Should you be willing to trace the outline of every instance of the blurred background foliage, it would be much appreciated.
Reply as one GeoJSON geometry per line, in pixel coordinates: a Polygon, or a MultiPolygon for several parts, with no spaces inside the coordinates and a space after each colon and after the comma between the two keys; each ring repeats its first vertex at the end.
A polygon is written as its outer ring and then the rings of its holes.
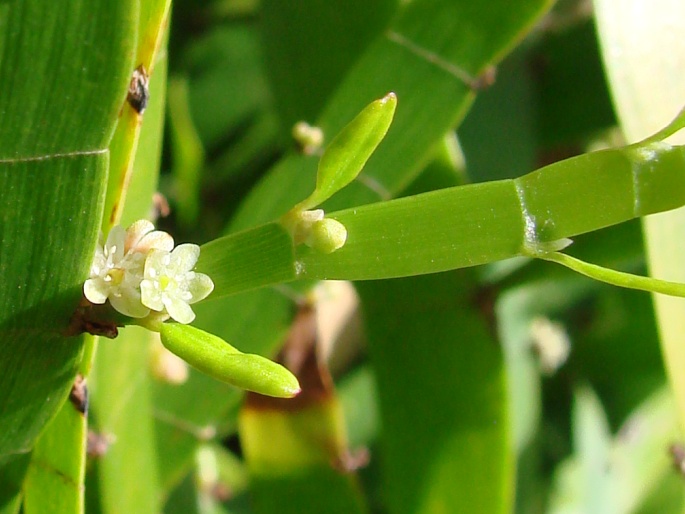
{"type": "MultiPolygon", "coordinates": [[[[221,384],[172,359],[147,332],[127,327],[116,341],[101,341],[92,375],[89,447],[86,478],[86,511],[96,513],[316,513],[597,512],[682,512],[682,478],[673,467],[668,447],[679,441],[676,410],[667,389],[652,303],[649,295],[599,284],[547,263],[520,259],[424,277],[358,283],[291,284],[258,290],[198,305],[196,326],[219,335],[243,351],[276,357],[297,372],[305,392],[296,400],[268,400],[221,384]]],[[[203,242],[283,213],[282,189],[267,186],[276,163],[297,151],[290,132],[294,122],[334,118],[335,99],[355,89],[349,80],[372,55],[389,26],[409,30],[450,2],[416,1],[416,19],[404,20],[397,13],[412,2],[378,1],[174,0],[165,64],[168,68],[166,110],[156,210],[158,226],[182,241],[203,242]]],[[[430,109],[448,109],[445,126],[457,126],[431,143],[389,190],[401,196],[459,184],[517,177],[548,163],[622,142],[605,77],[590,1],[565,0],[550,8],[550,2],[518,1],[508,20],[509,2],[455,2],[496,41],[465,66],[474,76],[496,64],[496,80],[475,94],[461,83],[419,97],[415,112],[432,96],[430,109]]],[[[570,253],[613,268],[646,273],[639,220],[577,237],[570,253]]],[[[137,162],[158,150],[143,128],[137,162]]],[[[438,37],[448,22],[428,42],[459,55],[460,45],[438,37]]],[[[421,74],[421,68],[399,58],[387,68],[421,74]]],[[[289,188],[310,191],[313,175],[306,171],[289,188]]],[[[416,115],[414,130],[430,132],[432,120],[416,115]]],[[[163,116],[163,66],[159,66],[158,108],[163,116]]],[[[345,198],[346,207],[371,201],[362,195],[345,198]]],[[[478,39],[477,29],[463,35],[466,47],[478,39]]],[[[404,148],[384,148],[401,160],[404,148]]],[[[375,97],[347,108],[352,114],[375,97]]]]}

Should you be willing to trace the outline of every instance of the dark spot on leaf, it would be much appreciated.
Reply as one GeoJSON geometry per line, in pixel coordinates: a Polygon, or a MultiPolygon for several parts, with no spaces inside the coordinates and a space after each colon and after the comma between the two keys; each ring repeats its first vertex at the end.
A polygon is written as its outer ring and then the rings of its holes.
{"type": "Polygon", "coordinates": [[[133,72],[128,91],[127,100],[130,105],[138,114],[142,114],[146,108],[149,100],[149,78],[143,65],[141,64],[133,72]]]}
{"type": "Polygon", "coordinates": [[[112,309],[108,303],[101,305],[96,305],[91,303],[82,295],[81,303],[72,316],[69,326],[62,334],[67,337],[75,336],[85,333],[115,339],[118,335],[118,327],[123,325],[121,320],[117,318],[118,313],[112,309]]]}
{"type": "Polygon", "coordinates": [[[86,447],[86,453],[89,458],[99,458],[106,454],[114,438],[110,435],[97,433],[92,431],[88,431],[86,447]]]}
{"type": "Polygon", "coordinates": [[[72,387],[69,397],[70,402],[72,403],[78,412],[85,415],[87,413],[88,405],[88,392],[85,379],[81,374],[78,374],[72,387]]]}
{"type": "Polygon", "coordinates": [[[673,443],[669,448],[669,452],[671,456],[674,467],[679,474],[685,476],[685,446],[680,443],[673,443]]]}

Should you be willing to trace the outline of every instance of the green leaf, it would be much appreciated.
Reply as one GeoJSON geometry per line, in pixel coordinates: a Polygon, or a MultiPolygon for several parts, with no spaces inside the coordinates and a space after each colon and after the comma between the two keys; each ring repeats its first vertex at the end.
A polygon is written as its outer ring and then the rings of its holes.
{"type": "Polygon", "coordinates": [[[33,450],[27,475],[24,484],[24,495],[23,512],[27,514],[41,514],[47,512],[58,514],[75,514],[84,512],[84,492],[83,481],[85,470],[85,442],[87,429],[85,419],[86,413],[79,410],[87,406],[87,391],[84,403],[79,407],[70,401],[64,403],[59,413],[46,428],[38,440],[33,450]]]}
{"type": "Polygon", "coordinates": [[[0,89],[4,92],[0,101],[0,158],[5,160],[30,157],[45,158],[51,155],[102,151],[112,136],[119,109],[125,98],[125,86],[122,78],[131,73],[131,51],[135,42],[136,1],[128,0],[109,5],[94,5],[84,0],[66,5],[60,2],[46,3],[40,0],[4,3],[0,9],[3,32],[3,52],[0,64],[0,89]]]}
{"type": "Polygon", "coordinates": [[[218,337],[193,327],[174,323],[163,323],[161,329],[162,343],[173,353],[177,355],[202,372],[216,379],[246,390],[254,391],[264,395],[285,398],[295,396],[300,390],[297,380],[287,369],[259,355],[242,353],[218,337]]]}
{"type": "Polygon", "coordinates": [[[169,100],[168,104],[170,131],[173,141],[172,145],[173,153],[173,173],[176,187],[177,215],[181,226],[190,226],[197,221],[199,210],[200,173],[204,163],[204,150],[195,128],[189,108],[189,87],[187,79],[177,78],[169,82],[169,100]]]}
{"type": "Polygon", "coordinates": [[[30,454],[20,454],[4,462],[0,468],[0,514],[18,514],[21,506],[21,501],[22,497],[21,492],[22,484],[27,471],[30,460],[30,454]]]}
{"type": "Polygon", "coordinates": [[[341,223],[347,229],[347,242],[339,250],[328,254],[300,245],[294,249],[296,258],[292,259],[292,241],[284,228],[274,223],[220,238],[203,246],[198,269],[212,277],[216,285],[213,299],[272,283],[296,279],[378,279],[431,273],[482,264],[520,255],[542,255],[566,238],[626,221],[639,216],[669,210],[685,204],[685,148],[658,142],[646,142],[637,145],[585,154],[550,165],[519,178],[450,188],[331,213],[327,216],[341,223]]]}
{"type": "Polygon", "coordinates": [[[0,164],[0,191],[4,198],[4,207],[0,215],[0,231],[3,235],[0,257],[4,287],[0,302],[0,332],[4,335],[0,349],[0,456],[19,451],[27,451],[43,426],[61,406],[72,384],[83,348],[83,338],[62,336],[81,297],[81,286],[88,270],[97,235],[98,212],[101,207],[102,183],[106,172],[107,154],[100,153],[40,161],[23,161],[0,164]]]}
{"type": "Polygon", "coordinates": [[[676,476],[665,450],[678,434],[673,398],[662,388],[646,399],[627,419],[613,440],[610,435],[605,414],[597,397],[586,387],[576,392],[573,414],[573,423],[575,454],[557,467],[550,502],[550,512],[556,514],[571,512],[635,512],[666,477],[676,476]]]}
{"type": "Polygon", "coordinates": [[[0,305],[0,330],[3,339],[0,356],[0,461],[9,453],[28,450],[45,423],[59,410],[71,386],[83,347],[82,339],[64,337],[70,318],[78,304],[96,240],[108,163],[107,149],[124,98],[131,67],[132,48],[135,43],[136,1],[95,4],[84,0],[71,3],[31,1],[2,3],[0,14],[3,30],[3,51],[0,66],[0,86],[5,93],[0,100],[0,196],[3,207],[0,217],[0,231],[3,235],[0,250],[0,275],[4,281],[0,305]]]}
{"type": "Polygon", "coordinates": [[[344,247],[334,253],[325,255],[302,246],[296,248],[301,278],[325,279],[366,279],[403,276],[435,272],[475,265],[529,253],[539,243],[549,243],[651,213],[672,209],[685,203],[685,147],[673,147],[648,144],[645,149],[646,159],[633,147],[586,154],[551,165],[514,180],[506,180],[456,187],[330,213],[329,217],[338,220],[347,228],[348,238],[344,247]],[[656,194],[671,189],[677,194],[656,194]]]}
{"type": "MultiPolygon", "coordinates": [[[[153,420],[152,385],[150,370],[151,350],[154,344],[161,345],[152,334],[134,325],[122,331],[116,341],[102,340],[99,345],[91,378],[92,428],[101,437],[112,440],[107,452],[98,458],[96,483],[90,482],[87,486],[98,489],[100,513],[107,514],[122,512],[151,514],[161,511],[161,488],[155,428],[153,420]]],[[[140,127],[139,142],[132,167],[131,181],[121,216],[122,225],[127,226],[137,220],[151,216],[153,194],[157,189],[165,107],[166,69],[166,55],[163,51],[161,58],[156,60],[155,72],[149,82],[150,99],[140,127]]],[[[145,4],[148,9],[163,9],[166,1],[145,4]]],[[[147,29],[155,34],[159,27],[152,26],[147,29]]],[[[125,160],[128,156],[120,156],[120,160],[125,160]]],[[[123,149],[126,154],[132,150],[123,149]]]]}
{"type": "MultiPolygon", "coordinates": [[[[131,180],[140,134],[144,112],[139,113],[127,100],[120,110],[118,123],[110,144],[111,156],[111,169],[109,174],[102,226],[103,232],[108,232],[111,227],[120,222],[131,180]]],[[[165,40],[171,0],[155,0],[140,3],[140,14],[135,23],[138,30],[138,36],[134,67],[138,70],[141,66],[149,78],[154,75],[160,48],[165,40]]],[[[134,69],[129,69],[129,83],[130,83],[134,69]]],[[[164,75],[166,65],[161,69],[164,75]]]]}
{"type": "Polygon", "coordinates": [[[120,223],[124,227],[128,227],[134,222],[141,219],[154,219],[154,210],[153,195],[158,189],[158,183],[162,149],[162,141],[164,133],[164,120],[166,105],[166,85],[167,59],[164,55],[158,58],[154,74],[150,78],[149,85],[150,99],[142,121],[139,138],[139,142],[135,157],[131,179],[120,223]]]}

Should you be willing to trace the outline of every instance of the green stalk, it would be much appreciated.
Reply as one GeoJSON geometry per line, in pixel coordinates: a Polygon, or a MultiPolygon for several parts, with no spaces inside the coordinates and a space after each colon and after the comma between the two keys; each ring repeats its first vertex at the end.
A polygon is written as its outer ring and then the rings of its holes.
{"type": "Polygon", "coordinates": [[[545,254],[538,254],[536,257],[552,262],[556,262],[590,278],[616,286],[673,296],[678,297],[685,297],[685,284],[676,282],[664,281],[649,277],[638,276],[633,274],[612,270],[596,265],[588,263],[568,255],[556,252],[545,254]]]}
{"type": "Polygon", "coordinates": [[[269,224],[212,241],[203,247],[197,270],[210,274],[216,283],[215,298],[266,285],[298,279],[343,279],[360,280],[389,278],[432,273],[482,264],[521,255],[537,254],[560,249],[556,246],[563,239],[657,212],[667,211],[685,205],[685,148],[651,140],[637,145],[587,154],[556,163],[519,178],[450,188],[331,213],[327,216],[343,224],[348,232],[347,242],[340,250],[327,254],[302,245],[293,248],[291,239],[278,224],[269,224]]]}

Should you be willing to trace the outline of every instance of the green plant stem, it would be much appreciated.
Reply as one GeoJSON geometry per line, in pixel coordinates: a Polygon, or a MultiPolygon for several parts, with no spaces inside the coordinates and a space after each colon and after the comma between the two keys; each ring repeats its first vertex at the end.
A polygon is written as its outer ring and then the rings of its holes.
{"type": "Polygon", "coordinates": [[[661,280],[649,277],[641,276],[609,269],[583,261],[569,255],[557,252],[536,255],[537,258],[560,264],[590,278],[616,286],[679,297],[685,297],[685,284],[661,280]]]}

